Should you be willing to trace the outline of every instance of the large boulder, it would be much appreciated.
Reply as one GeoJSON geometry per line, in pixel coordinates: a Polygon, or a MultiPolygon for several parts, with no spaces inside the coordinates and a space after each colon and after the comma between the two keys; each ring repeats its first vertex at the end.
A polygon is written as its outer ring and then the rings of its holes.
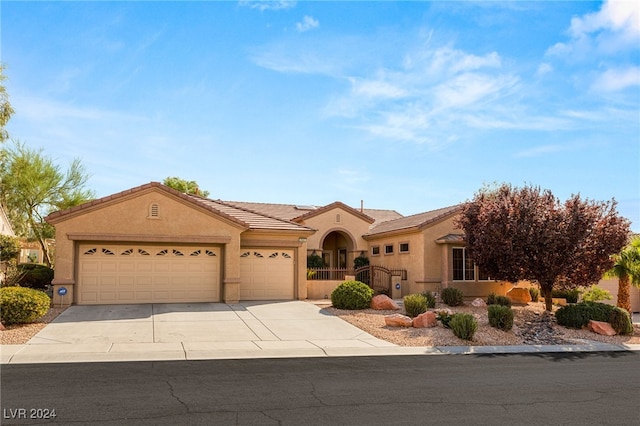
{"type": "Polygon", "coordinates": [[[592,320],[590,320],[587,327],[591,331],[595,333],[603,335],[610,336],[616,335],[616,331],[613,328],[608,322],[604,322],[592,320]]]}
{"type": "Polygon", "coordinates": [[[512,304],[521,304],[525,305],[531,302],[531,296],[528,288],[514,287],[505,294],[511,299],[512,304]]]}
{"type": "Polygon", "coordinates": [[[373,297],[371,301],[371,308],[375,310],[399,310],[400,308],[398,304],[393,300],[389,297],[383,294],[380,294],[373,297]]]}
{"type": "Polygon", "coordinates": [[[438,325],[438,320],[437,322],[436,314],[432,311],[428,311],[419,315],[413,319],[413,327],[418,328],[427,328],[434,327],[438,325]]]}
{"type": "Polygon", "coordinates": [[[399,314],[391,314],[393,315],[388,315],[384,317],[385,321],[385,325],[393,327],[411,327],[413,322],[411,318],[407,316],[399,314]]]}

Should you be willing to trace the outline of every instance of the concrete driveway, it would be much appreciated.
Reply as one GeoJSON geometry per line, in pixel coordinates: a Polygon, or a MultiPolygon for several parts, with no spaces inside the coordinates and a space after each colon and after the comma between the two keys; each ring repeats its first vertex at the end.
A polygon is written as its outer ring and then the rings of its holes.
{"type": "Polygon", "coordinates": [[[2,361],[14,363],[25,362],[71,362],[194,359],[302,356],[320,356],[361,353],[366,354],[369,349],[398,348],[393,344],[376,338],[336,317],[323,313],[319,306],[303,301],[247,302],[231,305],[219,303],[71,306],[30,340],[27,345],[16,345],[12,348],[2,347],[2,361]]]}

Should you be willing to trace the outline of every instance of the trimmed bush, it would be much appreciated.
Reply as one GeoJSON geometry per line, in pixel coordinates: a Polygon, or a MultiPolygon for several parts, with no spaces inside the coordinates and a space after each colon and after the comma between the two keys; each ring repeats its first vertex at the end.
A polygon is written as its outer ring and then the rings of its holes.
{"type": "Polygon", "coordinates": [[[492,327],[497,328],[504,331],[509,331],[513,326],[514,318],[514,314],[512,310],[509,306],[505,306],[497,304],[488,306],[488,315],[489,323],[492,327]]]}
{"type": "Polygon", "coordinates": [[[50,298],[44,292],[33,289],[21,287],[5,287],[0,289],[0,318],[5,325],[26,323],[30,323],[35,321],[43,316],[48,312],[50,304],[50,298]]]}
{"type": "Polygon", "coordinates": [[[500,295],[496,295],[495,293],[490,293],[487,298],[487,305],[497,305],[511,307],[511,300],[509,297],[500,295]]]}
{"type": "Polygon", "coordinates": [[[533,302],[537,302],[539,299],[540,292],[538,288],[536,287],[530,287],[529,290],[530,295],[533,302]]]}
{"type": "Polygon", "coordinates": [[[453,307],[463,305],[463,294],[461,290],[453,287],[448,287],[441,290],[441,298],[443,302],[449,306],[453,307]]]}
{"type": "Polygon", "coordinates": [[[434,294],[430,291],[426,291],[421,294],[426,298],[427,302],[427,309],[431,309],[435,308],[436,304],[436,298],[434,294]]]}
{"type": "Polygon", "coordinates": [[[404,308],[407,316],[413,318],[427,311],[427,301],[426,297],[421,294],[411,294],[404,297],[404,308]]]}
{"type": "Polygon", "coordinates": [[[332,304],[335,308],[339,309],[356,310],[369,308],[374,293],[372,289],[364,283],[357,281],[345,281],[336,287],[336,288],[331,294],[331,298],[332,304]]]}
{"type": "Polygon", "coordinates": [[[615,307],[610,313],[609,322],[614,330],[620,335],[624,335],[633,334],[634,330],[632,321],[629,312],[624,309],[619,307],[615,307]]]}
{"type": "Polygon", "coordinates": [[[460,338],[464,340],[472,340],[474,335],[477,330],[478,325],[476,320],[471,314],[461,313],[456,314],[452,315],[449,325],[455,335],[460,338]]]}
{"type": "Polygon", "coordinates": [[[20,276],[17,282],[18,285],[22,287],[27,287],[40,290],[46,290],[53,280],[54,274],[53,269],[41,264],[29,263],[18,264],[18,272],[20,276]]]}
{"type": "Polygon", "coordinates": [[[558,324],[566,327],[579,329],[587,325],[590,320],[609,322],[610,316],[615,307],[601,303],[595,302],[582,302],[575,304],[569,305],[562,307],[556,311],[555,316],[558,324]]]}
{"type": "Polygon", "coordinates": [[[573,289],[569,290],[563,289],[552,289],[552,298],[562,298],[566,299],[567,303],[577,303],[580,293],[579,289],[573,289]]]}

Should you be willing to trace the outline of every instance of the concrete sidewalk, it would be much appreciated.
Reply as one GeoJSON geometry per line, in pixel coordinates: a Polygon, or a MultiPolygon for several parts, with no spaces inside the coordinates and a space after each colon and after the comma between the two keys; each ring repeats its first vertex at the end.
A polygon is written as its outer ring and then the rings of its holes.
{"type": "Polygon", "coordinates": [[[334,316],[324,314],[318,305],[300,301],[284,302],[248,302],[232,305],[217,303],[89,306],[71,306],[24,345],[0,345],[0,364],[129,361],[191,360],[296,357],[383,356],[390,355],[480,354],[616,351],[640,351],[640,345],[612,345],[591,341],[579,341],[575,345],[422,347],[401,347],[377,338],[334,316]]]}

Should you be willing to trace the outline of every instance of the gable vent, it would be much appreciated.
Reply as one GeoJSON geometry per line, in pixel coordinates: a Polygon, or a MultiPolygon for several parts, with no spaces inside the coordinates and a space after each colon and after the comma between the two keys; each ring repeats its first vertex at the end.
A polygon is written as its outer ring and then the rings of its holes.
{"type": "Polygon", "coordinates": [[[152,218],[159,218],[159,205],[156,203],[154,203],[150,205],[149,212],[149,217],[152,218]]]}

